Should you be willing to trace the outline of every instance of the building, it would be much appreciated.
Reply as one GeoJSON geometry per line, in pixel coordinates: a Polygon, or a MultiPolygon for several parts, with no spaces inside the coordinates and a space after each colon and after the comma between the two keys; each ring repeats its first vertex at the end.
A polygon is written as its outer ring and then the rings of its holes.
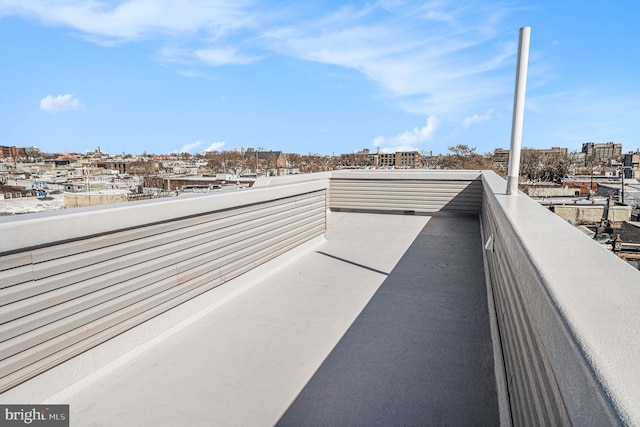
{"type": "Polygon", "coordinates": [[[586,159],[588,161],[592,159],[600,162],[604,162],[612,160],[618,160],[622,158],[622,144],[617,144],[613,142],[601,143],[588,142],[582,144],[582,152],[585,153],[586,159]]]}
{"type": "Polygon", "coordinates": [[[598,195],[606,197],[612,197],[617,201],[626,205],[633,206],[640,206],[640,183],[634,179],[620,181],[603,183],[598,183],[598,195]],[[624,185],[624,192],[621,191],[624,185]]]}
{"type": "Polygon", "coordinates": [[[629,178],[640,179],[640,150],[628,153],[624,155],[623,165],[624,167],[624,177],[629,178]]]}
{"type": "Polygon", "coordinates": [[[419,168],[421,165],[421,157],[418,151],[413,151],[409,152],[396,152],[396,167],[403,168],[419,168]]]}
{"type": "Polygon", "coordinates": [[[88,191],[90,187],[89,183],[81,180],[77,180],[79,181],[69,181],[64,183],[63,186],[63,191],[66,192],[76,193],[79,192],[86,192],[88,191]]]}
{"type": "Polygon", "coordinates": [[[378,167],[392,167],[398,169],[407,169],[420,168],[422,164],[420,153],[417,151],[412,151],[408,152],[383,153],[379,152],[373,156],[374,160],[374,165],[378,167]]]}
{"type": "Polygon", "coordinates": [[[340,165],[344,167],[362,167],[375,166],[376,161],[373,154],[369,151],[371,150],[365,148],[361,151],[350,153],[340,155],[340,165]]]}
{"type": "Polygon", "coordinates": [[[156,174],[160,172],[162,168],[162,163],[159,161],[97,161],[90,164],[106,169],[116,171],[120,174],[143,175],[156,174]]]}
{"type": "Polygon", "coordinates": [[[508,167],[510,152],[510,150],[506,150],[501,148],[495,148],[493,156],[493,162],[495,166],[502,170],[506,170],[508,167]]]}
{"type": "Polygon", "coordinates": [[[384,153],[378,148],[377,153],[373,154],[367,149],[357,152],[340,155],[340,162],[343,167],[361,168],[366,167],[375,167],[386,168],[405,169],[420,168],[422,165],[422,157],[418,151],[384,153]]]}
{"type": "Polygon", "coordinates": [[[14,146],[0,146],[0,158],[11,158],[22,157],[26,155],[26,149],[24,148],[18,148],[14,146]]]}
{"type": "Polygon", "coordinates": [[[374,158],[374,165],[378,167],[395,167],[396,163],[396,153],[377,153],[374,158]]]}
{"type": "MultiPolygon", "coordinates": [[[[527,152],[539,154],[541,158],[555,158],[566,157],[568,154],[568,148],[564,147],[550,147],[552,148],[545,149],[523,148],[522,153],[527,152]]],[[[506,150],[501,148],[494,149],[493,158],[493,162],[499,169],[506,170],[508,166],[510,155],[510,150],[506,150]]]]}
{"type": "Polygon", "coordinates": [[[263,170],[270,171],[274,170],[278,171],[283,168],[286,168],[287,164],[286,157],[282,151],[256,151],[252,149],[248,149],[244,154],[248,166],[254,170],[262,169],[263,170]]]}
{"type": "Polygon", "coordinates": [[[14,198],[27,197],[30,195],[30,191],[24,187],[16,185],[14,186],[10,185],[6,185],[0,184],[0,199],[4,200],[14,198]]]}

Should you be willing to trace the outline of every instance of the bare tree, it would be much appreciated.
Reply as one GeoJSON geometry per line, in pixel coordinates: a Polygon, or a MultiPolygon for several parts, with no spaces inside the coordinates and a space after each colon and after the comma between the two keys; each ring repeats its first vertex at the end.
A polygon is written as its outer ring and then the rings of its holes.
{"type": "Polygon", "coordinates": [[[38,147],[32,146],[33,147],[28,147],[24,148],[24,152],[26,157],[26,161],[29,162],[33,162],[35,163],[41,156],[42,158],[42,153],[40,149],[38,147]]]}
{"type": "Polygon", "coordinates": [[[247,161],[242,154],[236,151],[223,151],[219,152],[215,151],[216,152],[209,152],[205,153],[205,157],[207,160],[209,168],[215,173],[226,173],[230,172],[236,174],[240,173],[247,168],[247,161]]]}
{"type": "Polygon", "coordinates": [[[537,181],[541,179],[541,174],[542,158],[541,153],[537,150],[525,148],[521,150],[520,167],[520,176],[527,178],[530,181],[537,181]]]}
{"type": "Polygon", "coordinates": [[[436,163],[436,166],[443,169],[475,169],[480,170],[487,169],[491,169],[491,163],[488,158],[476,152],[476,147],[470,147],[465,144],[458,144],[458,145],[448,147],[450,154],[439,157],[436,163]]]}

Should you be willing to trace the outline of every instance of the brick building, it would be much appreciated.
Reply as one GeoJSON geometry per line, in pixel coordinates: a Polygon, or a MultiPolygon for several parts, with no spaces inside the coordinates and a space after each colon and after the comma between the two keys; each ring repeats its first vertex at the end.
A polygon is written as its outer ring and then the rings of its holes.
{"type": "Polygon", "coordinates": [[[585,153],[587,159],[596,159],[600,161],[613,160],[618,160],[622,158],[622,144],[617,144],[612,142],[602,143],[587,142],[582,144],[582,152],[585,153]]]}
{"type": "Polygon", "coordinates": [[[374,165],[380,167],[393,167],[399,169],[417,168],[421,167],[421,157],[418,151],[412,151],[408,152],[382,153],[379,152],[374,156],[374,165]]]}
{"type": "Polygon", "coordinates": [[[0,146],[0,158],[13,158],[26,156],[26,152],[25,148],[18,148],[14,146],[0,146]]]}
{"type": "Polygon", "coordinates": [[[273,170],[279,170],[286,167],[287,163],[285,155],[280,151],[257,151],[250,149],[244,153],[244,158],[246,159],[248,167],[254,170],[258,169],[273,170]]]}

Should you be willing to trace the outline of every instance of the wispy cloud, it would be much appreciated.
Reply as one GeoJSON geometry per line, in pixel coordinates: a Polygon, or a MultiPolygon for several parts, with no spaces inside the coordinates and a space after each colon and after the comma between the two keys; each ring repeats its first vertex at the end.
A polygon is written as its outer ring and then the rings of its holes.
{"type": "Polygon", "coordinates": [[[372,6],[361,9],[345,8],[325,18],[264,32],[264,36],[271,48],[281,53],[312,61],[352,68],[361,72],[378,85],[382,93],[394,97],[405,110],[426,115],[435,114],[442,116],[461,111],[461,107],[476,108],[494,97],[511,92],[512,86],[504,84],[504,73],[512,74],[513,60],[517,51],[517,36],[504,38],[503,20],[510,10],[499,4],[470,2],[468,7],[445,1],[437,1],[415,6],[413,2],[384,2],[383,7],[372,6]]]}
{"type": "Polygon", "coordinates": [[[487,121],[491,119],[494,111],[494,109],[489,109],[488,111],[481,115],[476,114],[472,116],[468,117],[467,117],[463,120],[463,124],[464,128],[467,128],[474,124],[475,124],[487,121]]]}
{"type": "Polygon", "coordinates": [[[505,78],[512,79],[517,35],[504,29],[505,19],[512,11],[508,3],[497,1],[469,1],[463,5],[449,0],[415,1],[383,0],[358,6],[347,5],[332,9],[308,6],[258,4],[253,0],[132,0],[117,2],[102,0],[49,0],[45,6],[40,0],[0,0],[0,15],[19,15],[40,20],[47,25],[72,28],[90,40],[104,44],[113,44],[152,39],[158,41],[156,56],[160,62],[177,64],[177,73],[196,77],[204,66],[247,65],[274,53],[309,61],[349,68],[360,72],[376,85],[380,93],[405,111],[426,116],[434,115],[459,124],[472,111],[484,108],[493,99],[512,92],[512,84],[505,84],[505,78]]]}
{"type": "Polygon", "coordinates": [[[40,100],[40,109],[43,111],[55,113],[60,112],[76,110],[82,110],[85,108],[83,104],[81,104],[79,99],[74,97],[72,94],[66,94],[55,96],[49,95],[44,98],[40,100]]]}
{"type": "Polygon", "coordinates": [[[425,142],[430,141],[434,137],[436,129],[438,128],[438,118],[430,115],[425,126],[401,133],[392,137],[377,136],[373,141],[373,145],[379,148],[384,152],[407,151],[417,150],[425,142]]]}
{"type": "Polygon", "coordinates": [[[234,64],[248,64],[259,59],[258,57],[240,54],[237,49],[231,48],[213,48],[209,49],[202,49],[195,52],[196,57],[205,63],[212,66],[216,66],[234,64]]]}
{"type": "Polygon", "coordinates": [[[180,35],[192,34],[201,31],[206,38],[213,39],[235,30],[252,25],[253,18],[249,8],[250,3],[246,0],[193,0],[177,2],[172,0],[133,0],[118,2],[99,0],[49,0],[45,2],[38,0],[3,0],[0,4],[0,16],[14,14],[36,18],[48,25],[69,27],[103,42],[123,42],[154,37],[159,34],[180,35]]]}
{"type": "MultiPolygon", "coordinates": [[[[243,54],[228,47],[229,36],[257,26],[256,13],[252,0],[186,0],[178,2],[171,0],[128,0],[124,1],[90,0],[48,0],[46,4],[39,0],[0,0],[0,16],[17,15],[38,20],[47,26],[71,28],[88,41],[104,46],[112,46],[145,40],[159,41],[158,50],[154,55],[159,62],[193,66],[202,65],[214,66],[232,64],[247,64],[255,60],[256,56],[243,54]]],[[[176,72],[184,74],[184,68],[176,72]]]]}

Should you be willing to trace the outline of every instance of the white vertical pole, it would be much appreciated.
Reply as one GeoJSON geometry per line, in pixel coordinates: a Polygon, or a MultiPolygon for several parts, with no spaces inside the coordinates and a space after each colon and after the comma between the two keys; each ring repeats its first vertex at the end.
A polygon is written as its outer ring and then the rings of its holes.
{"type": "Polygon", "coordinates": [[[518,185],[520,165],[520,161],[524,115],[524,110],[528,64],[530,37],[530,27],[521,27],[520,32],[517,69],[514,100],[510,153],[506,195],[518,194],[518,185]]]}

